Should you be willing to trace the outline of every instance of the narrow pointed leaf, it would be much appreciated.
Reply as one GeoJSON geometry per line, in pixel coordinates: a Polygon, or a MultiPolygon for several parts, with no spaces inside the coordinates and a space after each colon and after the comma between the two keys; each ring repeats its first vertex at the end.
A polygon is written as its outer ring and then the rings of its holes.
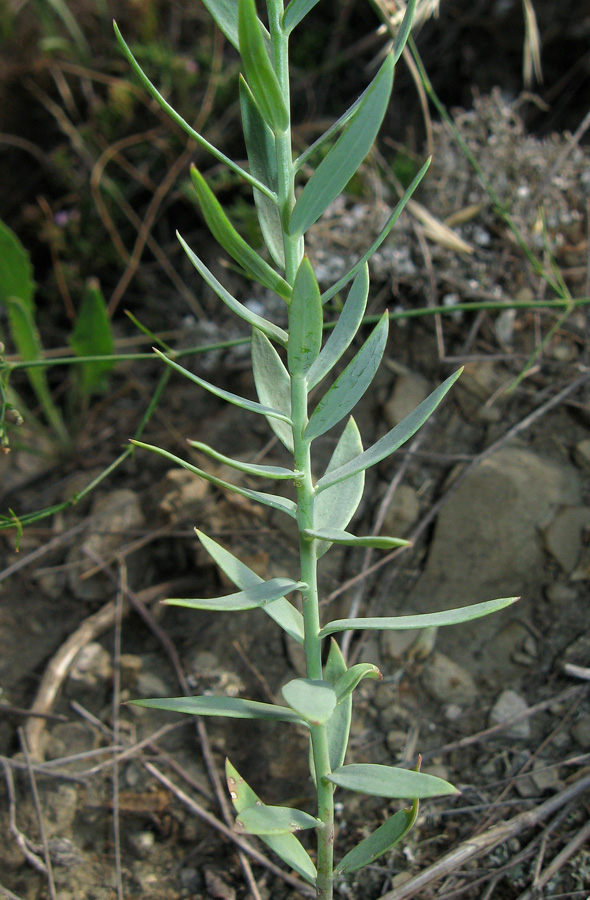
{"type": "MultiPolygon", "coordinates": [[[[259,838],[269,847],[288,865],[309,883],[315,884],[317,874],[314,864],[297,838],[292,833],[283,835],[266,835],[259,838]]],[[[240,813],[253,806],[264,805],[257,795],[228,760],[226,760],[226,776],[228,788],[235,810],[240,813]]]]}
{"type": "Polygon", "coordinates": [[[261,331],[268,337],[276,341],[282,346],[286,347],[288,336],[285,331],[273,323],[254,313],[232,296],[192,250],[184,240],[181,235],[177,233],[178,239],[191,262],[206,282],[223,302],[227,305],[230,310],[249,324],[261,331]]]}
{"type": "Polygon", "coordinates": [[[338,704],[342,703],[352,692],[360,682],[365,678],[382,679],[382,674],[379,669],[375,665],[368,663],[360,663],[353,666],[349,669],[339,678],[334,687],[336,694],[338,704]]]}
{"type": "Polygon", "coordinates": [[[459,624],[479,618],[502,609],[517,601],[519,597],[511,597],[478,603],[460,608],[450,609],[434,613],[388,617],[362,618],[334,620],[322,628],[320,632],[320,637],[347,630],[406,630],[459,624]]]}
{"type": "MultiPolygon", "coordinates": [[[[114,345],[111,323],[104,297],[95,278],[88,280],[73,330],[69,338],[69,342],[75,354],[80,357],[91,356],[112,356],[114,345]]],[[[87,397],[94,393],[103,393],[108,387],[108,376],[115,363],[102,360],[85,362],[75,367],[76,385],[82,397],[87,397]]]]}
{"type": "Polygon", "coordinates": [[[251,350],[254,380],[261,404],[280,410],[282,414],[281,418],[274,416],[268,418],[269,425],[288,450],[293,451],[293,434],[290,420],[291,412],[291,387],[289,375],[282,361],[267,337],[255,327],[252,334],[251,350]]]}
{"type": "Polygon", "coordinates": [[[397,812],[371,834],[345,855],[335,868],[335,874],[341,875],[353,872],[372,863],[402,840],[411,829],[417,816],[418,803],[416,799],[411,809],[402,809],[397,812]]]}
{"type": "Polygon", "coordinates": [[[424,164],[389,217],[378,236],[368,249],[343,277],[339,279],[334,285],[322,294],[322,303],[325,304],[353,279],[381,245],[392,229],[431,164],[431,157],[424,164]]]}
{"type": "Polygon", "coordinates": [[[305,829],[315,828],[322,825],[321,820],[301,810],[287,807],[283,807],[263,805],[253,805],[242,811],[236,819],[237,830],[242,830],[250,834],[262,836],[295,833],[305,829]]]}
{"type": "Polygon", "coordinates": [[[136,446],[153,451],[210,482],[217,486],[238,494],[246,498],[281,511],[294,518],[296,517],[296,504],[289,499],[275,495],[240,487],[217,477],[212,474],[193,465],[187,461],[159,447],[135,440],[129,441],[136,446]]]}
{"type": "MultiPolygon", "coordinates": [[[[239,50],[238,21],[237,3],[236,0],[203,0],[203,3],[222,32],[234,47],[239,50]]],[[[261,22],[260,25],[265,41],[269,39],[268,33],[261,22]]]]}
{"type": "Polygon", "coordinates": [[[283,30],[288,34],[297,26],[308,13],[320,0],[291,0],[284,13],[282,21],[283,30]]]}
{"type": "Polygon", "coordinates": [[[396,36],[392,50],[394,65],[399,59],[410,35],[416,8],[417,0],[408,0],[405,13],[401,24],[396,36]]]}
{"type": "Polygon", "coordinates": [[[411,770],[374,764],[353,764],[343,766],[326,776],[326,780],[346,789],[377,796],[395,799],[420,799],[443,795],[458,794],[459,792],[454,786],[440,778],[411,770]]]}
{"type": "Polygon", "coordinates": [[[208,382],[176,363],[156,348],[153,348],[155,353],[172,368],[214,395],[232,404],[240,407],[248,411],[263,415],[268,418],[275,418],[280,420],[284,423],[289,423],[290,428],[290,420],[289,416],[276,409],[240,396],[220,388],[208,382]]]}
{"type": "Polygon", "coordinates": [[[308,587],[305,583],[294,581],[288,578],[278,577],[254,586],[249,587],[244,590],[218,598],[209,598],[187,599],[180,598],[168,599],[164,602],[168,605],[205,610],[230,611],[239,611],[262,607],[281,598],[292,591],[308,587]]]}
{"type": "MultiPolygon", "coordinates": [[[[240,98],[242,125],[251,174],[264,183],[276,194],[278,189],[275,141],[274,135],[264,120],[257,106],[251,91],[245,80],[240,76],[240,98]]],[[[259,222],[265,243],[275,263],[284,270],[285,262],[282,227],[278,205],[258,190],[254,189],[254,198],[259,222]]]]}
{"type": "Polygon", "coordinates": [[[283,686],[282,693],[285,700],[292,709],[312,725],[325,724],[331,716],[336,706],[336,695],[333,687],[325,681],[297,678],[283,686]]]}
{"type": "Polygon", "coordinates": [[[297,715],[289,708],[267,703],[232,697],[206,695],[202,696],[171,698],[160,698],[129,701],[134,705],[144,707],[188,714],[206,716],[279,721],[300,725],[307,725],[306,721],[297,715]]]}
{"type": "Polygon", "coordinates": [[[320,351],[323,331],[323,314],[319,288],[309,259],[305,256],[300,265],[294,282],[289,319],[288,366],[292,375],[306,372],[317,358],[320,351]]]}
{"type": "Polygon", "coordinates": [[[265,120],[275,134],[285,132],[289,126],[289,113],[284,101],[279,82],[270,61],[264,39],[260,21],[256,14],[255,0],[238,0],[238,23],[239,49],[242,59],[246,77],[257,104],[265,120]]]}
{"type": "Polygon", "coordinates": [[[390,455],[414,435],[434,411],[460,375],[463,369],[459,370],[448,378],[407,416],[397,425],[372,446],[354,459],[338,468],[326,473],[316,484],[316,492],[320,492],[376,464],[390,455]]]}
{"type": "Polygon", "coordinates": [[[356,404],[366,391],[373,379],[380,364],[386,346],[389,323],[387,313],[384,313],[374,330],[353,359],[320,401],[313,413],[305,430],[305,437],[309,440],[313,440],[327,431],[344,418],[356,404]]]}
{"type": "MultiPolygon", "coordinates": [[[[197,535],[203,546],[221,569],[236,586],[244,590],[251,587],[255,587],[264,582],[261,577],[217,542],[210,538],[201,531],[197,530],[197,535]]],[[[262,608],[286,633],[299,643],[303,643],[304,635],[304,629],[303,616],[287,599],[281,598],[262,608]]]]}
{"type": "Polygon", "coordinates": [[[301,474],[281,466],[273,466],[249,463],[226,456],[208,445],[198,441],[188,440],[190,446],[206,454],[220,463],[252,476],[257,477],[276,480],[291,480],[296,478],[301,474]]]}
{"type": "MultiPolygon", "coordinates": [[[[330,764],[331,769],[335,770],[344,764],[348,744],[352,714],[352,695],[350,694],[339,701],[330,719],[326,724],[330,764]]],[[[332,638],[330,644],[330,648],[324,672],[324,679],[334,687],[347,672],[346,663],[337,642],[332,638]]]]}
{"type": "Polygon", "coordinates": [[[328,206],[344,189],[349,181],[371,149],[384,117],[388,105],[393,83],[393,58],[388,56],[366,92],[355,114],[347,128],[313,173],[296,202],[289,225],[289,230],[292,235],[303,235],[310,226],[314,224],[328,206]]]}
{"type": "Polygon", "coordinates": [[[331,528],[325,528],[321,529],[305,529],[303,532],[304,536],[310,539],[316,539],[324,541],[356,547],[368,547],[380,549],[390,549],[412,545],[409,541],[392,537],[378,535],[356,536],[345,531],[331,528]]]}
{"type": "Polygon", "coordinates": [[[368,265],[364,264],[356,277],[337,322],[325,345],[307,373],[307,382],[310,389],[317,385],[329,372],[340,359],[355,337],[362,322],[366,306],[369,288],[369,274],[368,265]]]}
{"type": "MultiPolygon", "coordinates": [[[[357,474],[334,486],[323,491],[316,497],[314,507],[314,516],[317,529],[330,528],[344,529],[350,522],[362,498],[365,478],[363,470],[357,474]]],[[[363,452],[361,436],[354,420],[351,416],[338,442],[325,473],[325,477],[332,471],[339,468],[358,456],[363,452]]],[[[316,544],[316,554],[319,559],[332,545],[327,542],[316,544]]]]}

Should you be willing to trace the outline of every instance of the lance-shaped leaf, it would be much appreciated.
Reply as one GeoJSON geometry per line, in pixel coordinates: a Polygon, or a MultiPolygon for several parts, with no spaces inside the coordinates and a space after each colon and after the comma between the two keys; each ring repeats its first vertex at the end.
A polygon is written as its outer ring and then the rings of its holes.
{"type": "Polygon", "coordinates": [[[159,447],[135,440],[129,441],[136,446],[153,451],[210,482],[217,486],[238,494],[246,498],[281,511],[294,518],[296,517],[296,504],[288,498],[240,487],[224,480],[191,464],[187,461],[159,447]]]}
{"type": "Polygon", "coordinates": [[[169,366],[214,395],[232,404],[240,407],[248,411],[263,415],[268,418],[278,419],[285,423],[291,424],[289,414],[284,413],[278,409],[242,397],[233,393],[220,388],[208,382],[191,372],[172,360],[156,348],[153,348],[154,352],[169,366]]]}
{"type": "Polygon", "coordinates": [[[224,611],[241,611],[265,606],[274,601],[295,590],[306,588],[306,584],[302,582],[296,582],[291,579],[283,577],[278,577],[247,588],[239,592],[216,598],[202,598],[192,599],[176,598],[164,600],[165,604],[194,609],[224,611]]]}
{"type": "MultiPolygon", "coordinates": [[[[317,529],[330,528],[344,529],[352,518],[362,498],[365,478],[363,470],[350,478],[324,491],[315,498],[314,509],[315,524],[317,529]]],[[[361,436],[354,420],[351,416],[338,442],[325,473],[326,477],[331,471],[339,468],[358,456],[363,451],[361,436]]],[[[323,542],[316,545],[316,554],[319,559],[329,548],[331,543],[323,542]]]]}
{"type": "Polygon", "coordinates": [[[299,809],[284,807],[264,805],[253,805],[242,811],[236,819],[236,829],[250,834],[262,836],[295,833],[305,829],[315,828],[322,825],[321,820],[299,809]]]}
{"type": "Polygon", "coordinates": [[[233,297],[223,286],[177,232],[178,239],[191,262],[206,282],[231,311],[244,320],[284,347],[287,346],[288,335],[283,329],[253,312],[233,297]]]}
{"type": "Polygon", "coordinates": [[[289,128],[289,112],[284,100],[279,82],[269,58],[254,0],[238,0],[238,23],[239,49],[242,59],[246,77],[256,102],[265,120],[274,133],[283,133],[289,128]]]}
{"type": "Polygon", "coordinates": [[[327,624],[320,631],[320,637],[347,630],[408,630],[459,624],[479,618],[502,609],[517,601],[519,597],[512,597],[487,601],[459,608],[450,609],[434,613],[385,617],[347,619],[335,620],[327,624]]]}
{"type": "Polygon", "coordinates": [[[205,221],[215,239],[244,270],[251,277],[288,302],[291,297],[291,289],[287,282],[264,261],[247,243],[239,234],[228,218],[214,194],[197,168],[193,165],[191,169],[191,176],[193,183],[205,221]]]}
{"type": "Polygon", "coordinates": [[[411,770],[374,764],[352,764],[342,766],[326,776],[326,780],[346,789],[381,797],[400,799],[420,799],[443,795],[458,794],[459,792],[453,785],[438,777],[411,770]]]}
{"type": "Polygon", "coordinates": [[[276,466],[256,464],[246,462],[229,457],[217,451],[208,445],[198,441],[188,440],[188,444],[192,447],[206,454],[220,463],[255,477],[277,480],[292,480],[298,478],[302,474],[281,466],[276,466]]]}
{"type": "Polygon", "coordinates": [[[432,161],[429,157],[417,174],[391,214],[375,240],[368,249],[343,277],[339,279],[334,285],[322,294],[322,303],[324,304],[334,296],[351,281],[370,259],[386,238],[403,211],[415,190],[425,174],[432,161]]]}
{"type": "Polygon", "coordinates": [[[296,678],[283,686],[282,693],[285,700],[292,709],[312,725],[325,724],[331,716],[336,706],[336,694],[334,688],[327,681],[296,678]]]}
{"type": "Polygon", "coordinates": [[[418,800],[415,800],[411,809],[402,809],[397,812],[371,834],[345,855],[335,868],[335,875],[343,875],[357,870],[372,863],[402,840],[414,825],[418,811],[418,800]]]}
{"type": "Polygon", "coordinates": [[[366,306],[369,288],[369,267],[365,264],[359,272],[351,288],[347,299],[335,326],[326,343],[306,375],[307,382],[310,389],[319,383],[340,359],[355,337],[362,322],[366,306]]]}
{"type": "MultiPolygon", "coordinates": [[[[275,141],[274,135],[259,111],[251,91],[245,80],[240,75],[240,83],[239,87],[242,125],[251,174],[267,185],[275,194],[277,191],[277,171],[275,141]]],[[[282,227],[278,205],[259,191],[254,188],[254,198],[259,222],[266,245],[275,263],[284,270],[285,262],[282,227]]]]}
{"type": "MultiPolygon", "coordinates": [[[[238,20],[237,0],[203,0],[203,3],[222,32],[234,47],[239,51],[238,20]]],[[[266,42],[270,37],[266,29],[260,21],[260,27],[266,42]]]]}
{"type": "Polygon", "coordinates": [[[315,361],[320,351],[323,331],[323,314],[319,288],[309,259],[304,257],[298,269],[293,288],[289,318],[288,363],[289,370],[292,375],[305,373],[315,361]]]}
{"type": "MultiPolygon", "coordinates": [[[[297,838],[292,833],[282,835],[267,835],[261,836],[261,840],[275,852],[289,866],[311,884],[315,884],[317,874],[314,864],[297,838]]],[[[258,796],[228,760],[226,760],[226,777],[228,788],[234,807],[239,814],[249,808],[264,806],[258,796]]]]}
{"type": "Polygon", "coordinates": [[[463,370],[459,370],[448,378],[407,416],[397,425],[372,446],[349,462],[325,474],[315,485],[316,492],[320,492],[376,464],[390,455],[414,435],[434,411],[463,370]]]}
{"type": "Polygon", "coordinates": [[[344,418],[362,397],[373,379],[379,366],[386,346],[389,323],[387,313],[384,313],[374,330],[355,356],[318,404],[311,417],[303,435],[310,441],[323,434],[344,418]]]}
{"type": "Polygon", "coordinates": [[[222,696],[207,696],[144,699],[129,701],[132,705],[193,715],[247,719],[255,719],[286,722],[292,724],[307,726],[307,722],[289,708],[241,698],[222,696]]]}
{"type": "Polygon", "coordinates": [[[331,528],[324,528],[320,529],[304,529],[302,534],[309,539],[316,539],[324,541],[356,547],[369,547],[379,549],[391,549],[399,547],[410,546],[412,542],[402,539],[379,535],[357,536],[342,530],[331,528]]]}
{"type": "Polygon", "coordinates": [[[410,34],[416,8],[417,0],[408,0],[405,13],[403,19],[396,36],[392,50],[392,54],[394,61],[394,65],[399,60],[410,34]]]}
{"type": "Polygon", "coordinates": [[[343,190],[370,150],[381,125],[388,105],[393,83],[393,58],[388,56],[366,92],[350,123],[312,175],[296,202],[289,224],[289,232],[294,236],[303,234],[318,219],[328,206],[343,190]]]}
{"type": "Polygon", "coordinates": [[[297,26],[308,13],[320,0],[291,0],[284,12],[282,22],[283,29],[288,35],[297,26]]]}
{"type": "Polygon", "coordinates": [[[360,682],[365,678],[382,679],[382,674],[379,669],[375,665],[368,663],[359,663],[350,668],[339,678],[334,687],[338,704],[342,703],[352,692],[360,682]]]}
{"type": "MultiPolygon", "coordinates": [[[[352,713],[352,695],[350,694],[339,701],[333,713],[326,725],[330,765],[332,771],[343,765],[348,745],[352,713]]],[[[335,640],[331,639],[328,657],[324,671],[324,679],[335,688],[338,683],[345,675],[347,671],[346,663],[339,646],[335,640]]]]}
{"type": "Polygon", "coordinates": [[[280,410],[282,415],[280,420],[275,416],[268,417],[269,425],[288,450],[293,451],[293,435],[291,421],[291,385],[289,375],[282,361],[273,346],[263,333],[254,327],[252,334],[251,350],[254,380],[256,388],[261,404],[280,410]]]}
{"type": "MultiPolygon", "coordinates": [[[[263,579],[255,572],[221,545],[200,531],[196,530],[197,535],[203,546],[219,567],[236,586],[244,590],[255,587],[263,583],[263,579]]],[[[286,633],[299,643],[303,643],[304,635],[304,624],[302,615],[286,598],[280,598],[262,608],[286,633]]]]}

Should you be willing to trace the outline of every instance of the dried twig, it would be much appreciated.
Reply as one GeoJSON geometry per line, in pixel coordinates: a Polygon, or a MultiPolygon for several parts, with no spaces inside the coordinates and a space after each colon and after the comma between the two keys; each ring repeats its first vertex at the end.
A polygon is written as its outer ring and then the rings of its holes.
{"type": "Polygon", "coordinates": [[[30,765],[29,747],[28,749],[26,738],[22,729],[18,729],[18,733],[21,747],[28,770],[30,786],[38,822],[39,832],[41,840],[46,871],[47,883],[51,900],[56,900],[56,891],[48,843],[36,781],[35,775],[30,765]]]}

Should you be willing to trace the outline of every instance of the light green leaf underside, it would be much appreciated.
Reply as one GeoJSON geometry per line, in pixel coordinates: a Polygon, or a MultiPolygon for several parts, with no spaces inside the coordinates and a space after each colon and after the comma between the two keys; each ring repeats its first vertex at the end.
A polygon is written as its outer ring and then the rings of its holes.
{"type": "Polygon", "coordinates": [[[320,401],[311,416],[304,433],[305,439],[312,440],[323,434],[344,418],[362,397],[373,380],[382,358],[386,346],[389,324],[387,313],[384,313],[374,330],[355,356],[320,401]]]}
{"type": "Polygon", "coordinates": [[[198,198],[199,204],[209,230],[220,245],[242,268],[246,274],[288,302],[291,297],[291,289],[282,276],[275,272],[241,236],[230,221],[218,200],[197,168],[193,165],[191,169],[191,176],[194,188],[198,198]]]}
{"type": "Polygon", "coordinates": [[[210,287],[232,312],[252,326],[258,329],[284,347],[287,346],[288,336],[285,331],[273,323],[254,313],[232,296],[205,265],[184,240],[181,235],[177,233],[178,239],[192,264],[210,287]]]}
{"type": "MultiPolygon", "coordinates": [[[[268,846],[288,865],[309,883],[315,884],[317,874],[314,864],[297,838],[292,833],[283,835],[268,835],[260,836],[261,840],[268,846]]],[[[253,806],[264,805],[258,796],[228,760],[226,760],[226,778],[229,792],[235,809],[239,813],[253,806]]]]}
{"type": "Polygon", "coordinates": [[[362,618],[334,620],[322,628],[320,632],[320,637],[347,630],[403,630],[445,626],[459,624],[479,618],[502,609],[517,601],[519,597],[512,597],[487,601],[459,608],[445,610],[440,612],[423,614],[388,617],[362,618]]]}
{"type": "Polygon", "coordinates": [[[307,14],[320,0],[291,0],[284,13],[282,21],[283,30],[288,34],[298,25],[307,14]]]}
{"type": "Polygon", "coordinates": [[[289,224],[289,233],[294,236],[304,234],[310,226],[314,224],[332,201],[342,192],[360,164],[370,151],[383,119],[389,102],[393,81],[393,60],[389,55],[364,95],[350,123],[312,175],[297,200],[289,224]]]}
{"type": "Polygon", "coordinates": [[[267,418],[268,423],[277,436],[290,452],[293,452],[293,433],[290,421],[291,411],[291,384],[289,375],[281,359],[267,337],[255,327],[252,334],[251,350],[254,380],[260,403],[270,408],[274,408],[282,412],[281,420],[275,416],[267,418]]]}
{"type": "Polygon", "coordinates": [[[287,807],[260,805],[255,804],[243,810],[237,818],[236,825],[242,830],[250,834],[262,836],[295,833],[305,829],[315,828],[322,825],[321,820],[301,810],[287,807]]]}
{"type": "Polygon", "coordinates": [[[316,484],[316,492],[320,492],[376,464],[390,455],[414,435],[434,411],[463,370],[459,370],[448,378],[407,416],[397,425],[371,447],[349,462],[339,468],[325,474],[316,484]]]}
{"type": "MultiPolygon", "coordinates": [[[[277,184],[277,171],[275,141],[274,135],[264,120],[257,107],[250,89],[245,80],[240,75],[240,101],[243,131],[251,174],[264,183],[276,194],[278,189],[277,184]]],[[[284,271],[285,265],[283,238],[280,215],[277,204],[254,188],[254,198],[259,222],[264,240],[274,262],[284,271]]]]}
{"type": "Polygon", "coordinates": [[[325,681],[297,678],[283,686],[282,693],[285,700],[292,709],[312,725],[325,724],[331,716],[336,706],[336,695],[333,687],[325,681]]]}
{"type": "MultiPolygon", "coordinates": [[[[314,505],[314,516],[316,529],[331,528],[342,530],[349,524],[362,498],[365,478],[364,470],[334,486],[323,491],[316,497],[314,505]]],[[[342,433],[326,470],[325,477],[332,471],[339,468],[360,455],[363,449],[360,433],[355,421],[351,417],[342,433]]],[[[332,545],[326,542],[316,545],[316,556],[321,557],[332,545]]]]}
{"type": "Polygon", "coordinates": [[[259,503],[284,512],[295,519],[296,513],[296,506],[294,502],[286,498],[237,486],[215,476],[197,467],[177,456],[159,447],[138,441],[132,440],[131,443],[139,447],[153,451],[221,488],[231,491],[259,503]]]}
{"type": "Polygon", "coordinates": [[[153,348],[155,353],[168,365],[190,380],[219,398],[248,411],[263,415],[268,418],[272,417],[290,425],[290,418],[277,409],[271,407],[242,397],[233,393],[220,388],[208,382],[191,372],[172,360],[156,348],[153,348]]]}
{"type": "Polygon", "coordinates": [[[381,765],[365,764],[352,764],[343,766],[326,776],[326,780],[346,789],[380,797],[396,799],[419,799],[459,793],[454,786],[440,778],[415,771],[381,765]]]}
{"type": "Polygon", "coordinates": [[[269,58],[260,21],[257,16],[254,0],[238,0],[238,26],[239,48],[247,80],[255,101],[262,115],[275,134],[285,132],[289,126],[289,114],[283,98],[280,85],[269,58]]]}
{"type": "Polygon", "coordinates": [[[292,375],[305,373],[317,358],[321,348],[323,329],[323,312],[318,284],[309,259],[304,257],[297,272],[293,287],[289,317],[288,366],[292,375]]]}
{"type": "Polygon", "coordinates": [[[289,708],[261,702],[232,697],[206,695],[202,696],[171,698],[160,698],[130,701],[133,705],[193,715],[278,721],[307,726],[306,722],[289,708]]]}
{"type": "MultiPolygon", "coordinates": [[[[203,0],[203,3],[222,32],[234,47],[239,50],[237,0],[203,0]]],[[[267,31],[261,23],[259,23],[263,33],[264,38],[267,42],[270,37],[267,31]]]]}
{"type": "Polygon", "coordinates": [[[364,264],[355,279],[341,313],[334,328],[319,355],[307,372],[306,378],[309,389],[315,387],[329,372],[340,359],[355,337],[362,322],[366,306],[369,288],[369,272],[367,264],[364,264]]]}
{"type": "Polygon", "coordinates": [[[356,547],[368,547],[380,549],[389,549],[411,545],[409,541],[392,537],[378,535],[372,536],[356,536],[348,532],[336,529],[324,528],[322,529],[306,529],[302,532],[306,537],[319,540],[356,547]]]}
{"type": "Polygon", "coordinates": [[[325,304],[352,280],[381,245],[386,238],[403,211],[406,205],[425,174],[431,162],[430,157],[417,174],[389,217],[378,236],[368,249],[343,277],[322,294],[322,303],[325,304]]]}
{"type": "Polygon", "coordinates": [[[255,477],[277,480],[290,480],[296,478],[302,474],[280,466],[273,466],[249,463],[229,457],[215,450],[210,446],[198,441],[188,440],[190,446],[206,454],[220,463],[255,477]]]}
{"type": "MultiPolygon", "coordinates": [[[[243,590],[253,587],[263,583],[263,579],[243,562],[237,558],[221,545],[197,529],[197,535],[203,546],[219,567],[236,586],[243,590]]],[[[288,600],[281,598],[262,608],[286,633],[299,643],[303,643],[304,635],[304,624],[302,615],[288,600]]]]}
{"type": "Polygon", "coordinates": [[[402,840],[412,827],[417,816],[418,808],[417,799],[410,810],[402,809],[397,812],[371,834],[345,855],[335,868],[335,875],[341,875],[356,871],[361,868],[372,863],[402,840]]]}
{"type": "Polygon", "coordinates": [[[294,581],[288,578],[278,577],[269,580],[255,586],[251,586],[239,592],[216,598],[178,599],[166,599],[165,604],[182,607],[205,610],[230,611],[239,611],[262,607],[281,598],[292,591],[308,587],[305,583],[294,581]]]}
{"type": "Polygon", "coordinates": [[[342,703],[351,693],[364,678],[381,679],[382,675],[377,666],[369,663],[359,663],[351,667],[339,678],[334,687],[338,704],[342,703]]]}
{"type": "MultiPolygon", "coordinates": [[[[343,765],[348,745],[352,714],[352,695],[350,694],[338,703],[331,717],[326,725],[330,762],[330,766],[333,771],[343,765]]],[[[339,646],[335,640],[331,639],[328,657],[324,671],[324,679],[335,688],[341,678],[345,676],[347,670],[345,661],[339,646]]]]}

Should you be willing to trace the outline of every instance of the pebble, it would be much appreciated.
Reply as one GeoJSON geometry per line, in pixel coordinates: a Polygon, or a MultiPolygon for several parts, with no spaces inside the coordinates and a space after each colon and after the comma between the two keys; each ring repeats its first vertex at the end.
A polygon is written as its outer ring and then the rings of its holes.
{"type": "Polygon", "coordinates": [[[576,444],[574,451],[574,460],[581,469],[587,472],[590,472],[590,439],[585,439],[576,444]]]}
{"type": "Polygon", "coordinates": [[[570,730],[571,735],[584,750],[590,749],[590,715],[586,714],[573,725],[570,730]]]}
{"type": "Polygon", "coordinates": [[[112,676],[111,656],[105,648],[98,642],[90,642],[83,647],[75,658],[69,674],[70,686],[81,688],[85,691],[104,688],[105,684],[111,680],[112,676]]]}
{"type": "Polygon", "coordinates": [[[433,698],[442,702],[459,704],[468,703],[474,700],[478,693],[477,687],[470,673],[447,656],[439,652],[434,652],[428,659],[424,667],[421,678],[424,688],[433,698]]]}
{"type": "Polygon", "coordinates": [[[389,750],[396,756],[403,750],[406,744],[407,736],[406,732],[396,729],[392,729],[387,733],[386,740],[386,744],[389,750]]]}
{"type": "Polygon", "coordinates": [[[150,698],[162,698],[172,696],[172,689],[159,676],[149,671],[145,671],[140,673],[137,679],[135,690],[139,697],[150,698]]]}
{"type": "Polygon", "coordinates": [[[392,501],[387,510],[381,532],[386,535],[397,537],[405,537],[418,519],[420,512],[420,505],[416,490],[409,485],[401,484],[396,491],[392,501]]]}
{"type": "Polygon", "coordinates": [[[590,527],[590,507],[578,506],[568,506],[560,509],[551,522],[544,530],[544,538],[547,549],[565,572],[571,573],[574,569],[582,551],[582,533],[584,529],[590,527]]]}
{"type": "MultiPolygon", "coordinates": [[[[509,688],[501,693],[491,710],[490,715],[490,726],[504,723],[518,715],[521,715],[528,710],[528,706],[525,700],[516,692],[509,688]]],[[[530,737],[531,731],[530,721],[528,717],[523,717],[504,730],[504,734],[508,737],[526,739],[530,737]]]]}
{"type": "Polygon", "coordinates": [[[386,402],[383,409],[383,417],[390,427],[397,425],[419,405],[430,393],[430,387],[428,381],[422,376],[415,373],[407,373],[397,377],[392,394],[386,402]]]}
{"type": "Polygon", "coordinates": [[[545,597],[551,602],[557,604],[567,604],[575,602],[577,598],[577,589],[567,582],[563,581],[556,581],[545,587],[545,597]]]}

